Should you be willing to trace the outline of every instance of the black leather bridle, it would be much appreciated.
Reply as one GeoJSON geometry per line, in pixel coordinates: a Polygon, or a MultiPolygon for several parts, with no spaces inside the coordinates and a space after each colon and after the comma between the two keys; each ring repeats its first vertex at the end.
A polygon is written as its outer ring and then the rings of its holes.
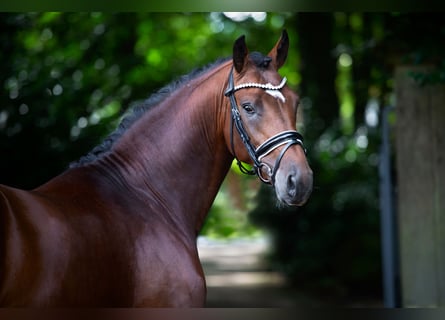
{"type": "Polygon", "coordinates": [[[260,88],[269,91],[281,90],[285,86],[286,78],[283,78],[282,82],[277,87],[270,84],[247,83],[235,86],[234,87],[233,66],[228,77],[228,86],[225,92],[225,96],[229,97],[231,106],[231,128],[230,136],[232,152],[242,173],[252,175],[257,175],[265,183],[274,185],[275,181],[275,177],[282,159],[287,150],[293,145],[297,144],[301,146],[306,154],[303,142],[303,138],[301,134],[294,130],[289,130],[281,132],[271,137],[255,148],[251,142],[248,134],[244,127],[237,105],[234,93],[240,89],[251,88],[260,88]],[[234,124],[248,153],[253,162],[254,168],[251,170],[245,167],[237,157],[235,153],[233,137],[233,130],[234,124]],[[276,160],[273,169],[266,163],[262,162],[262,158],[266,156],[279,147],[285,145],[276,160]],[[264,167],[267,171],[268,177],[264,178],[262,171],[264,167]]]}

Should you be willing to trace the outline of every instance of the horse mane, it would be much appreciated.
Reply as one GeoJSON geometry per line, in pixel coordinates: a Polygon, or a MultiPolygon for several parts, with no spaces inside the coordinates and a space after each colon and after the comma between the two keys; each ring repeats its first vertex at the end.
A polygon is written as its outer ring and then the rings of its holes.
{"type": "MultiPolygon", "coordinates": [[[[188,74],[181,76],[162,88],[147,99],[141,103],[134,106],[127,111],[126,114],[116,129],[104,139],[102,143],[93,148],[90,152],[83,156],[77,161],[70,163],[69,168],[79,167],[93,162],[110,152],[111,149],[114,144],[129,128],[149,110],[158,105],[171,95],[174,92],[185,84],[227,61],[232,58],[221,58],[203,67],[196,68],[188,74]]],[[[253,52],[248,55],[257,67],[263,69],[267,68],[271,58],[258,52],[253,52]]]]}
{"type": "Polygon", "coordinates": [[[83,156],[77,161],[70,163],[69,168],[81,167],[82,166],[93,162],[105,155],[109,152],[116,141],[138,120],[148,111],[161,103],[177,90],[187,83],[214,68],[229,60],[229,58],[222,58],[203,67],[196,68],[188,74],[179,77],[153,94],[147,99],[131,108],[127,112],[116,129],[104,139],[102,143],[93,148],[90,152],[83,156]]]}

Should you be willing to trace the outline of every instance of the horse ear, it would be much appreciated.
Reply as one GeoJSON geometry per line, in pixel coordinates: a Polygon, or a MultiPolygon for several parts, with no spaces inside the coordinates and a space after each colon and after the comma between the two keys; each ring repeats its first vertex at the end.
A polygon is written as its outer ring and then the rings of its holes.
{"type": "Polygon", "coordinates": [[[281,36],[279,40],[274,47],[270,52],[270,53],[267,55],[271,57],[277,71],[285,62],[287,57],[289,46],[289,39],[288,34],[286,30],[283,30],[281,36]]]}
{"type": "Polygon", "coordinates": [[[243,35],[237,39],[234,44],[233,49],[233,64],[237,72],[240,73],[242,70],[245,64],[247,59],[246,58],[248,54],[248,49],[245,42],[245,36],[243,35]]]}

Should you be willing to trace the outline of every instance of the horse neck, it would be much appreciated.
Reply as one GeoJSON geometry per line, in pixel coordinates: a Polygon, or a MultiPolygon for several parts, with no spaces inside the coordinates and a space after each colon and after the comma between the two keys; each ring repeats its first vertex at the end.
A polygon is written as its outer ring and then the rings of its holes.
{"type": "Polygon", "coordinates": [[[113,150],[101,163],[107,163],[121,180],[132,190],[155,199],[155,211],[169,216],[175,223],[193,228],[195,233],[200,230],[206,215],[230,166],[232,160],[224,139],[223,130],[229,108],[223,94],[226,84],[228,69],[221,66],[215,71],[203,75],[178,89],[165,101],[144,114],[117,142],[113,150]]]}

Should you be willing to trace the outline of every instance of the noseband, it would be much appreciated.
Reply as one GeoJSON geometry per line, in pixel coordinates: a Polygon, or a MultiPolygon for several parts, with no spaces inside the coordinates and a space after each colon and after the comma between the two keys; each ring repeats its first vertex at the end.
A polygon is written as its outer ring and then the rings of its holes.
{"type": "MultiPolygon", "coordinates": [[[[230,136],[232,152],[242,173],[252,175],[257,174],[260,179],[265,183],[274,185],[275,181],[275,177],[282,159],[286,151],[293,145],[297,144],[301,146],[306,154],[303,142],[303,138],[301,134],[294,130],[289,130],[281,132],[271,137],[255,148],[251,142],[247,132],[244,127],[238,108],[234,93],[239,90],[247,88],[259,88],[267,91],[267,93],[281,90],[285,86],[286,79],[285,77],[277,87],[271,84],[247,83],[234,86],[233,71],[233,66],[228,77],[228,86],[225,92],[225,96],[229,97],[231,106],[231,129],[230,136]],[[250,170],[244,166],[237,157],[235,153],[233,138],[233,128],[234,124],[248,153],[254,164],[254,169],[250,170]],[[261,160],[279,147],[285,145],[276,160],[273,169],[261,160]],[[267,170],[268,177],[264,178],[262,171],[263,168],[267,170]]],[[[279,98],[280,95],[271,94],[279,98]]]]}

